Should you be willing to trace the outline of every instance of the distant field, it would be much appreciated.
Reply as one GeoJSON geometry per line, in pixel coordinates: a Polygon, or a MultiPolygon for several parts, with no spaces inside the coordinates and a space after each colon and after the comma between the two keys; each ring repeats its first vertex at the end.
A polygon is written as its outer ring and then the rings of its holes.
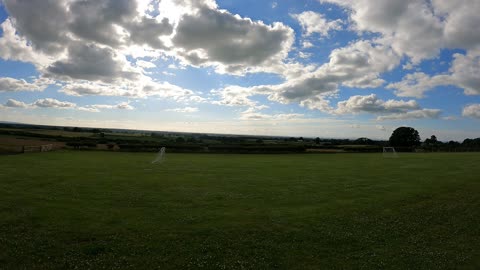
{"type": "Polygon", "coordinates": [[[60,130],[56,130],[38,129],[23,129],[7,128],[3,128],[0,130],[11,131],[17,131],[26,132],[43,135],[57,136],[70,137],[89,137],[94,135],[94,133],[88,132],[77,132],[60,130]]]}
{"type": "Polygon", "coordinates": [[[480,269],[480,153],[444,154],[400,154],[399,158],[384,159],[381,154],[337,154],[247,155],[169,154],[163,164],[152,165],[153,154],[112,153],[108,152],[51,152],[0,157],[0,269],[90,269],[94,268],[115,269],[349,269],[480,269]]]}
{"type": "Polygon", "coordinates": [[[0,135],[0,145],[19,146],[27,145],[28,146],[36,146],[48,144],[54,144],[58,146],[64,146],[65,144],[66,143],[60,142],[47,140],[43,139],[39,139],[24,137],[24,138],[16,136],[10,136],[0,135]]]}

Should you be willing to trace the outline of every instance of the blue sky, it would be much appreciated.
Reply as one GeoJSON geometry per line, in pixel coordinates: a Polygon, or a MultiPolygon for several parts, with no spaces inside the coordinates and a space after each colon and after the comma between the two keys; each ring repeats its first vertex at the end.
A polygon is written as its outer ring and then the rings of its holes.
{"type": "Polygon", "coordinates": [[[480,20],[476,13],[480,8],[480,1],[415,0],[401,1],[379,0],[307,0],[303,1],[165,0],[110,0],[26,1],[2,0],[0,7],[0,120],[42,124],[197,132],[345,138],[367,137],[386,140],[398,126],[412,126],[420,131],[422,140],[434,134],[442,141],[480,137],[480,33],[477,29],[480,20]]]}

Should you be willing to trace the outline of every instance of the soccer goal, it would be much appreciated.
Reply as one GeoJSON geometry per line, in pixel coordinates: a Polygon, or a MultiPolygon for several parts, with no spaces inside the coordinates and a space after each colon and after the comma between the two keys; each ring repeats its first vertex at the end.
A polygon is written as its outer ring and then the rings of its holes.
{"type": "Polygon", "coordinates": [[[162,147],[156,157],[152,162],[152,164],[155,163],[162,163],[165,159],[165,154],[166,148],[164,147],[162,147]]]}
{"type": "Polygon", "coordinates": [[[396,152],[394,147],[383,147],[383,157],[394,158],[398,157],[397,152],[396,152]]]}

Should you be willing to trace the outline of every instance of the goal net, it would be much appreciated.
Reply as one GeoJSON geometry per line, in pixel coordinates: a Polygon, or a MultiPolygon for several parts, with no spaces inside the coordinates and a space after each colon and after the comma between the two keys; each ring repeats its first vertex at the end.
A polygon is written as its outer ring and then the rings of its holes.
{"type": "Polygon", "coordinates": [[[398,157],[397,153],[394,148],[395,147],[383,147],[383,157],[390,157],[388,158],[395,157],[393,158],[398,157]]]}
{"type": "Polygon", "coordinates": [[[152,162],[152,164],[155,163],[160,163],[164,161],[165,159],[165,149],[166,151],[165,147],[162,147],[156,157],[152,162]]]}

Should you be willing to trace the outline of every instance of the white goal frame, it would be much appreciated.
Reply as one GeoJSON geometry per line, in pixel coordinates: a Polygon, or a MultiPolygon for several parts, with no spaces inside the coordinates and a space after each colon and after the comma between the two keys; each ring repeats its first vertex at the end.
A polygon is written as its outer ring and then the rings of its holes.
{"type": "Polygon", "coordinates": [[[390,158],[394,158],[398,157],[398,156],[397,152],[396,152],[394,147],[383,147],[383,157],[390,158]]]}
{"type": "Polygon", "coordinates": [[[161,163],[165,160],[165,156],[166,148],[164,147],[162,147],[154,160],[151,162],[152,164],[157,163],[161,163]]]}

